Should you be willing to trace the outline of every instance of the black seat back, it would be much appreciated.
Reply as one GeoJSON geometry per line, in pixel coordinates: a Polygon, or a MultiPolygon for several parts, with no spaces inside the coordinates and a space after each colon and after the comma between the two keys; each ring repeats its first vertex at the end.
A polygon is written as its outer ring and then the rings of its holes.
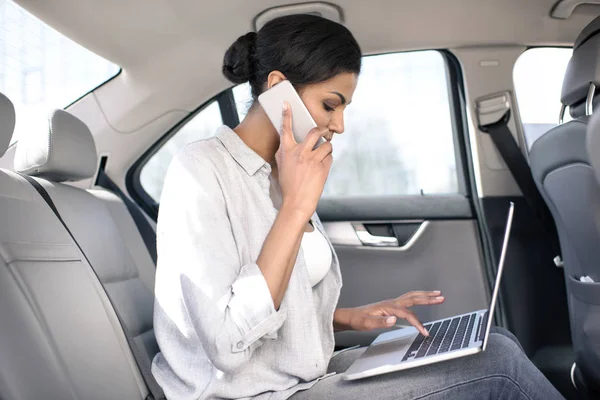
{"type": "Polygon", "coordinates": [[[575,42],[573,56],[569,63],[563,83],[561,99],[564,108],[569,107],[573,120],[558,126],[546,133],[533,144],[530,154],[530,164],[535,181],[554,218],[558,233],[564,265],[572,335],[577,365],[589,380],[600,385],[600,185],[596,179],[588,154],[586,135],[589,119],[596,99],[595,94],[600,84],[600,17],[586,27],[575,42]],[[585,282],[590,279],[597,283],[585,282]]]}

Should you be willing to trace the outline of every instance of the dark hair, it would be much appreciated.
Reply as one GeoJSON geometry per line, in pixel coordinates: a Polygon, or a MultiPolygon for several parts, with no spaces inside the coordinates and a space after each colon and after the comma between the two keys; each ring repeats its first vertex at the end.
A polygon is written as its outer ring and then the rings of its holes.
{"type": "Polygon", "coordinates": [[[361,50],[356,40],[347,28],[340,24],[324,18],[307,14],[297,14],[277,18],[270,21],[261,28],[258,33],[250,32],[238,38],[225,53],[222,70],[223,74],[232,82],[237,84],[249,82],[252,90],[252,95],[255,100],[263,90],[269,74],[275,70],[281,71],[297,90],[301,90],[303,86],[324,81],[344,72],[359,74],[361,66],[361,50]]]}

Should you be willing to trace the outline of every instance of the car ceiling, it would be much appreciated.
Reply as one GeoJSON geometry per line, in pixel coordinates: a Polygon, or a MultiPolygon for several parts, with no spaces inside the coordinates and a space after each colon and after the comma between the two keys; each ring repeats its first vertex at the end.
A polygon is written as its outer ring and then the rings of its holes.
{"type": "MultiPolygon", "coordinates": [[[[78,43],[122,67],[123,73],[96,93],[96,100],[104,118],[115,132],[126,133],[137,132],[151,122],[172,112],[171,121],[178,115],[188,113],[230,85],[220,73],[223,53],[237,37],[253,28],[253,20],[258,14],[272,7],[299,3],[296,1],[252,0],[203,1],[177,0],[55,0],[49,1],[15,0],[22,6],[39,18],[78,43]]],[[[371,0],[339,0],[335,3],[342,11],[344,22],[355,35],[365,54],[419,49],[519,45],[571,45],[580,31],[600,10],[591,6],[579,6],[568,20],[551,19],[550,12],[556,0],[371,0]]]]}
{"type": "MultiPolygon", "coordinates": [[[[220,57],[224,50],[239,35],[252,29],[254,16],[269,8],[298,2],[263,0],[193,1],[185,0],[79,0],[75,2],[68,0],[39,1],[35,0],[16,0],[19,4],[66,35],[93,51],[127,69],[139,67],[160,57],[169,56],[179,47],[194,49],[198,53],[209,53],[215,49],[220,57]]],[[[550,17],[550,11],[557,0],[425,0],[419,1],[393,0],[340,0],[334,3],[342,9],[345,23],[356,36],[366,54],[418,48],[446,48],[462,46],[512,44],[570,44],[593,15],[592,7],[579,7],[569,20],[558,20],[550,17]]]]}

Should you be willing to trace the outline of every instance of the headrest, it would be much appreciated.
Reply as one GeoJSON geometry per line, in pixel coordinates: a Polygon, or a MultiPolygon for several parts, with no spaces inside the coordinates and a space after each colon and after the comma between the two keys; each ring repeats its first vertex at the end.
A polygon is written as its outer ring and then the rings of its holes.
{"type": "Polygon", "coordinates": [[[600,112],[593,114],[588,123],[587,129],[586,140],[586,144],[587,154],[590,164],[592,167],[597,180],[600,184],[600,112]]]}
{"type": "MultiPolygon", "coordinates": [[[[570,107],[569,112],[573,119],[580,118],[586,116],[586,103],[585,101],[577,105],[570,107]]],[[[592,109],[594,113],[600,109],[600,96],[598,96],[600,93],[600,87],[596,90],[594,99],[592,103],[592,109]]]]}
{"type": "Polygon", "coordinates": [[[585,27],[576,40],[574,46],[573,53],[568,65],[563,82],[561,100],[563,104],[571,107],[579,105],[581,103],[585,103],[590,83],[594,83],[598,87],[600,87],[600,16],[585,27]]]}
{"type": "Polygon", "coordinates": [[[12,137],[14,132],[16,118],[15,115],[15,109],[13,104],[7,97],[0,93],[0,157],[2,157],[8,148],[12,137]]]}
{"type": "Polygon", "coordinates": [[[94,175],[97,164],[97,155],[94,140],[88,127],[80,120],[64,110],[55,110],[49,114],[49,129],[45,131],[30,132],[19,138],[15,156],[15,170],[33,176],[43,177],[56,182],[67,181],[75,181],[89,178],[94,175]]]}

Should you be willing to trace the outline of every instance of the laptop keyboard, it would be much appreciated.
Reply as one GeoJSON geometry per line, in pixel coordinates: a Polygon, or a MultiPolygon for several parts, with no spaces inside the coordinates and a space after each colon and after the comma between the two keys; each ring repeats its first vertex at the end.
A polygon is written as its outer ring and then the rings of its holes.
{"type": "MultiPolygon", "coordinates": [[[[469,345],[470,340],[478,314],[474,313],[460,317],[451,318],[424,326],[429,331],[430,335],[426,337],[419,333],[403,357],[402,361],[407,361],[410,357],[415,359],[465,348],[469,345]]],[[[487,313],[479,319],[476,331],[478,340],[482,339],[485,333],[482,328],[482,321],[486,321],[487,313]]]]}

